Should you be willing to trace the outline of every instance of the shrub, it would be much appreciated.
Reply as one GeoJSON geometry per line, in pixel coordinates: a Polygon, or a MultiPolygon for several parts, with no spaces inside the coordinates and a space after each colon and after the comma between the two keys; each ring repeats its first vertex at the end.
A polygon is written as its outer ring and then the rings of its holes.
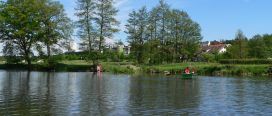
{"type": "Polygon", "coordinates": [[[266,59],[226,59],[218,61],[222,64],[272,64],[272,60],[266,59]]]}
{"type": "Polygon", "coordinates": [[[14,56],[8,56],[4,58],[6,59],[6,64],[16,64],[20,63],[20,62],[22,58],[14,56]]]}

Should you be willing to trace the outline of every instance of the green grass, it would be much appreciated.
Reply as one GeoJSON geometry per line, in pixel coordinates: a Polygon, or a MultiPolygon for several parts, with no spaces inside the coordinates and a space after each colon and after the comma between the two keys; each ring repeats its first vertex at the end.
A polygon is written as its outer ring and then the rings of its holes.
{"type": "MultiPolygon", "coordinates": [[[[125,73],[129,74],[136,73],[163,73],[166,71],[171,73],[172,74],[181,74],[186,67],[194,68],[199,75],[235,75],[240,76],[261,75],[266,75],[267,69],[272,66],[271,65],[259,64],[258,65],[252,64],[247,65],[239,64],[222,64],[216,63],[198,62],[176,63],[169,64],[155,65],[140,65],[138,66],[131,62],[101,62],[103,70],[103,71],[107,72],[118,73],[125,73]]],[[[78,71],[90,71],[94,70],[91,67],[92,63],[87,62],[84,60],[72,60],[70,61],[66,60],[68,61],[63,61],[59,62],[53,66],[48,66],[47,64],[41,63],[37,63],[33,62],[32,69],[30,70],[45,71],[73,71],[71,72],[78,71]]],[[[0,69],[26,69],[28,65],[24,64],[16,64],[8,65],[0,62],[0,69]]]]}
{"type": "Polygon", "coordinates": [[[102,62],[103,70],[107,72],[120,73],[138,73],[140,68],[133,65],[133,63],[129,62],[102,62]]]}
{"type": "MultiPolygon", "coordinates": [[[[102,66],[103,71],[107,72],[118,73],[136,73],[139,68],[138,68],[131,64],[134,64],[130,62],[99,62],[103,65],[102,66]]],[[[84,61],[85,60],[74,60],[70,61],[62,61],[58,63],[66,65],[68,65],[65,67],[73,65],[74,67],[79,66],[88,66],[92,65],[92,63],[84,61]]]]}
{"type": "Polygon", "coordinates": [[[58,63],[69,65],[88,65],[93,64],[84,60],[71,60],[67,61],[69,60],[63,60],[65,61],[61,61],[58,63]]]}
{"type": "Polygon", "coordinates": [[[165,71],[170,72],[173,74],[180,74],[186,67],[190,67],[196,69],[196,72],[201,75],[237,75],[242,76],[261,75],[266,75],[268,67],[270,67],[270,65],[261,64],[259,65],[252,64],[246,65],[238,65],[234,64],[228,65],[216,63],[211,63],[200,62],[196,63],[188,63],[170,64],[161,65],[149,66],[142,66],[143,68],[141,69],[145,72],[150,73],[164,73],[165,71]]]}
{"type": "MultiPolygon", "coordinates": [[[[67,61],[62,61],[55,64],[51,66],[45,63],[41,63],[33,62],[32,61],[31,70],[38,71],[61,71],[61,72],[65,71],[69,72],[88,71],[94,71],[94,69],[92,67],[92,63],[84,60],[65,60],[67,61]]],[[[128,62],[101,62],[103,70],[103,71],[107,72],[118,73],[135,73],[139,72],[139,67],[132,65],[134,63],[128,62]]],[[[28,69],[28,68],[27,64],[23,63],[19,64],[5,64],[0,62],[0,69],[13,70],[24,70],[28,69]]]]}
{"type": "Polygon", "coordinates": [[[143,67],[143,71],[147,72],[154,71],[158,73],[162,72],[167,71],[174,73],[180,73],[187,67],[195,68],[196,70],[204,68],[205,67],[216,66],[219,64],[213,63],[207,63],[203,62],[193,63],[188,62],[190,63],[182,63],[166,64],[162,65],[146,66],[147,65],[141,67],[143,67]]]}

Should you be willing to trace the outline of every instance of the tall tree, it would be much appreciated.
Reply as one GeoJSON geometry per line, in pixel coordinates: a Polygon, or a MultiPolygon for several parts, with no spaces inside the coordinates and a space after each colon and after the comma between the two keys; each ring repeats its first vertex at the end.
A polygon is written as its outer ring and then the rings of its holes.
{"type": "Polygon", "coordinates": [[[171,40],[170,40],[173,44],[173,46],[172,46],[174,49],[173,60],[178,61],[179,61],[179,56],[182,55],[183,52],[182,51],[183,46],[182,46],[184,41],[183,41],[184,39],[183,34],[184,30],[183,32],[183,27],[185,23],[184,23],[183,19],[185,19],[185,17],[188,17],[187,13],[176,9],[173,9],[171,12],[171,19],[170,23],[171,23],[168,28],[170,28],[167,30],[170,30],[171,36],[171,40]]]}
{"type": "Polygon", "coordinates": [[[187,57],[187,59],[192,59],[198,53],[200,45],[200,41],[202,40],[201,31],[201,29],[198,23],[194,22],[191,18],[187,16],[188,17],[183,17],[183,22],[181,32],[183,41],[182,44],[182,58],[187,57]]]}
{"type": "Polygon", "coordinates": [[[103,48],[103,45],[106,38],[110,38],[114,35],[113,34],[119,31],[116,27],[120,23],[116,20],[115,16],[116,16],[118,11],[113,5],[113,0],[97,0],[96,3],[96,10],[95,15],[96,13],[95,19],[98,26],[97,28],[98,28],[99,46],[99,50],[100,52],[103,48]]]}
{"type": "MultiPolygon", "coordinates": [[[[18,49],[17,56],[22,56],[29,66],[30,68],[31,62],[31,58],[33,55],[33,47],[38,45],[39,43],[43,43],[49,48],[54,44],[55,44],[65,37],[66,30],[68,30],[67,25],[69,22],[69,20],[64,13],[63,7],[59,2],[55,2],[50,0],[8,0],[4,3],[4,7],[1,8],[0,17],[1,15],[0,22],[0,32],[2,43],[9,47],[12,42],[12,47],[18,49]]],[[[48,54],[50,54],[50,50],[47,48],[48,54]]],[[[42,45],[39,49],[41,49],[42,45]]]]}
{"type": "Polygon", "coordinates": [[[124,32],[128,34],[127,38],[129,43],[132,44],[136,43],[136,39],[135,39],[137,35],[137,31],[136,28],[138,23],[137,22],[137,13],[134,9],[130,14],[129,12],[129,18],[127,22],[129,24],[124,25],[126,26],[126,31],[124,32]]]}
{"type": "Polygon", "coordinates": [[[38,0],[23,0],[25,1],[17,0],[7,0],[4,7],[2,8],[0,13],[3,18],[0,23],[1,24],[0,31],[0,32],[2,36],[1,40],[5,43],[9,43],[6,41],[12,42],[13,46],[16,46],[19,50],[19,54],[16,55],[22,55],[23,57],[27,62],[30,67],[31,61],[31,57],[32,53],[33,53],[31,49],[34,44],[38,41],[40,26],[40,22],[41,16],[39,10],[40,12],[40,1],[38,0]]]}
{"type": "MultiPolygon", "coordinates": [[[[6,4],[4,3],[6,2],[0,1],[0,22],[3,22],[5,21],[5,18],[3,12],[6,4]]],[[[0,33],[1,31],[0,35],[0,39],[4,38],[4,36],[7,36],[3,33],[4,31],[4,29],[0,28],[0,33]]],[[[4,25],[6,24],[0,23],[0,27],[4,27],[4,25]]]]}
{"type": "Polygon", "coordinates": [[[59,1],[43,0],[42,0],[40,9],[40,14],[42,15],[41,24],[41,33],[40,35],[42,39],[41,41],[46,47],[47,54],[48,58],[52,55],[51,50],[53,46],[54,45],[59,43],[59,42],[70,38],[73,32],[73,26],[70,19],[67,16],[64,12],[64,10],[63,6],[59,1]]]}
{"type": "Polygon", "coordinates": [[[150,11],[149,15],[150,15],[148,20],[149,24],[148,26],[148,30],[150,34],[150,39],[152,40],[159,39],[157,38],[158,32],[158,28],[157,30],[158,26],[158,19],[159,21],[158,16],[158,8],[154,8],[150,11]]]}
{"type": "Polygon", "coordinates": [[[94,0],[77,0],[77,7],[74,9],[77,11],[75,15],[78,17],[78,20],[76,24],[78,28],[78,32],[77,33],[78,35],[81,39],[82,41],[87,43],[87,48],[90,54],[93,48],[94,50],[95,37],[95,33],[94,20],[95,4],[94,0]]]}
{"type": "Polygon", "coordinates": [[[241,30],[238,30],[235,38],[236,43],[238,47],[239,53],[238,52],[239,56],[240,60],[241,59],[246,57],[247,56],[247,52],[246,49],[247,51],[246,45],[247,47],[246,43],[247,45],[246,41],[247,43],[247,39],[241,30]]]}
{"type": "Polygon", "coordinates": [[[235,37],[234,41],[231,47],[229,47],[227,51],[228,51],[228,54],[230,54],[231,58],[237,58],[242,59],[247,57],[247,39],[241,30],[238,30],[235,37]]]}
{"type": "Polygon", "coordinates": [[[167,20],[170,18],[166,15],[170,13],[170,7],[164,0],[160,0],[159,3],[159,5],[154,9],[157,10],[158,27],[159,29],[158,34],[160,39],[163,44],[166,38],[167,32],[166,28],[167,24],[167,20]]]}
{"type": "Polygon", "coordinates": [[[253,38],[248,41],[248,53],[249,57],[254,58],[266,58],[268,55],[268,51],[267,53],[265,42],[264,43],[263,39],[261,35],[255,35],[253,38]]]}
{"type": "Polygon", "coordinates": [[[143,45],[144,47],[144,42],[147,40],[148,36],[147,32],[148,18],[148,13],[146,7],[142,7],[138,12],[133,11],[133,12],[129,14],[130,18],[128,19],[128,23],[126,26],[126,27],[128,31],[126,33],[130,34],[128,39],[129,42],[132,46],[132,50],[137,59],[138,62],[141,63],[143,62],[143,54],[144,50],[143,45]]]}
{"type": "Polygon", "coordinates": [[[263,35],[263,40],[266,46],[265,45],[267,53],[268,57],[267,55],[268,58],[272,58],[272,45],[271,47],[272,43],[272,35],[271,34],[269,35],[270,34],[267,34],[263,35]]]}

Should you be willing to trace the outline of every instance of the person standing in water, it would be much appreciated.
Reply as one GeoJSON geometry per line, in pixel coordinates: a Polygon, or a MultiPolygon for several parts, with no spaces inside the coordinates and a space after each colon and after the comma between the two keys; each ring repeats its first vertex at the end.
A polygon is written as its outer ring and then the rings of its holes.
{"type": "Polygon", "coordinates": [[[101,64],[98,64],[97,67],[97,72],[102,72],[102,68],[101,64]]]}
{"type": "Polygon", "coordinates": [[[102,78],[102,66],[103,65],[99,64],[97,66],[97,74],[98,78],[102,78]]]}

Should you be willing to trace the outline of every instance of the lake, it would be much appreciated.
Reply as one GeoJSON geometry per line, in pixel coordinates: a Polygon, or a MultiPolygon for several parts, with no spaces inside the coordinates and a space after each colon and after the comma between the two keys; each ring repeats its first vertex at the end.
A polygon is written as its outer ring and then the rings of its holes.
{"type": "Polygon", "coordinates": [[[97,115],[122,116],[137,115],[226,115],[272,115],[272,79],[266,78],[248,78],[210,77],[200,76],[191,80],[181,80],[179,76],[149,75],[120,75],[107,73],[99,74],[88,72],[50,73],[42,72],[7,71],[0,71],[0,115],[23,115],[27,116],[34,115],[71,116],[80,115],[84,116],[97,115]]]}

